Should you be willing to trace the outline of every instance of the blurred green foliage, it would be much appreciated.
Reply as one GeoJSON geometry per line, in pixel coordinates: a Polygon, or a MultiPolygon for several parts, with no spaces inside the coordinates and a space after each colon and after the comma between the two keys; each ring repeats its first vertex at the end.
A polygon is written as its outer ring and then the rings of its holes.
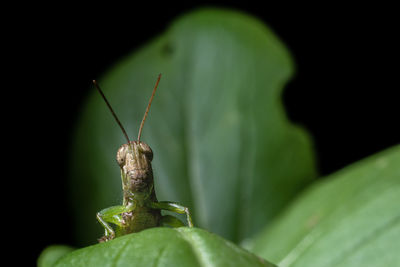
{"type": "MultiPolygon", "coordinates": [[[[301,129],[288,121],[281,102],[281,92],[293,73],[293,64],[289,53],[275,35],[264,25],[255,19],[237,12],[222,10],[201,10],[177,19],[166,32],[113,67],[99,82],[129,134],[134,139],[158,73],[163,75],[143,131],[142,141],[150,145],[154,153],[153,169],[155,176],[155,188],[159,200],[177,201],[191,208],[196,226],[207,229],[235,242],[251,237],[266,224],[309,182],[316,176],[314,157],[309,136],[301,129]]],[[[122,194],[119,168],[115,161],[115,155],[119,146],[125,142],[123,135],[100,96],[93,90],[84,109],[80,120],[72,155],[73,159],[72,190],[77,212],[75,217],[79,237],[84,244],[93,243],[103,232],[96,222],[94,214],[104,208],[120,203],[122,194]]]]}
{"type": "Polygon", "coordinates": [[[400,145],[392,148],[347,167],[310,187],[283,215],[254,240],[251,250],[257,254],[273,261],[281,267],[290,266],[400,266],[400,204],[400,145]]]}

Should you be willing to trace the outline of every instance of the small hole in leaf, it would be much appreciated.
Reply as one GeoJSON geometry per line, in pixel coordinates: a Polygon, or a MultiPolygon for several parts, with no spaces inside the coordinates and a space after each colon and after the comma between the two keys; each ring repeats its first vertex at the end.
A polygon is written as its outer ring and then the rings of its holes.
{"type": "Polygon", "coordinates": [[[163,56],[170,56],[174,53],[174,49],[172,45],[170,43],[166,43],[162,48],[162,51],[161,52],[163,56]]]}

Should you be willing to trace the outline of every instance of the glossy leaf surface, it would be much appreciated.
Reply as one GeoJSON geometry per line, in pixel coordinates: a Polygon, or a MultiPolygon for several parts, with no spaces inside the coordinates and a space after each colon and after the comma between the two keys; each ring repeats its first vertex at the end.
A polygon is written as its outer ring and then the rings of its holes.
{"type": "Polygon", "coordinates": [[[234,244],[204,230],[193,228],[152,228],[136,234],[132,234],[121,237],[108,242],[95,245],[80,249],[66,255],[57,262],[54,266],[160,266],[205,266],[209,267],[226,266],[276,266],[238,247],[234,244]]]}

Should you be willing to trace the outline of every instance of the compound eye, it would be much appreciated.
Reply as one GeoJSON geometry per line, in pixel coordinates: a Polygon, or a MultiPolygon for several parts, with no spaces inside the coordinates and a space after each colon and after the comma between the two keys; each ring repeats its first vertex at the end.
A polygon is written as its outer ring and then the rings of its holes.
{"type": "Polygon", "coordinates": [[[145,152],[146,158],[150,161],[152,161],[153,157],[153,152],[150,150],[145,152]]]}
{"type": "Polygon", "coordinates": [[[117,154],[116,159],[118,164],[121,166],[125,163],[126,153],[125,147],[123,146],[121,146],[118,151],[117,154]]]}
{"type": "Polygon", "coordinates": [[[117,162],[121,167],[123,165],[125,161],[124,158],[120,157],[117,155],[117,162]]]}
{"type": "Polygon", "coordinates": [[[146,144],[142,142],[140,144],[141,152],[145,154],[147,159],[150,161],[152,161],[153,157],[153,153],[150,147],[146,144]]]}

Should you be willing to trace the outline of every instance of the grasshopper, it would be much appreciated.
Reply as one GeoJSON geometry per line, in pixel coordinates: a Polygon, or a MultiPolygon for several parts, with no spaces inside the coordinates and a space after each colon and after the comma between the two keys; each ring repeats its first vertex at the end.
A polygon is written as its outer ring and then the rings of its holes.
{"type": "Polygon", "coordinates": [[[122,205],[114,206],[104,209],[97,213],[96,217],[105,230],[104,236],[99,239],[99,242],[105,242],[120,236],[141,231],[148,228],[166,225],[173,227],[177,227],[184,226],[183,222],[177,218],[170,215],[161,216],[161,210],[166,210],[182,214],[186,214],[187,223],[189,227],[193,227],[191,216],[188,208],[174,202],[164,201],[158,201],[155,192],[151,162],[153,158],[153,153],[151,148],[145,143],[140,140],[142,129],[150,108],[154,95],[159,83],[161,77],[161,73],[157,80],[140,126],[137,141],[130,141],[130,140],[125,130],[99,86],[95,80],[92,81],[104,100],[122,131],[128,143],[122,145],[118,150],[116,157],[121,173],[123,196],[123,201],[122,205]]]}

